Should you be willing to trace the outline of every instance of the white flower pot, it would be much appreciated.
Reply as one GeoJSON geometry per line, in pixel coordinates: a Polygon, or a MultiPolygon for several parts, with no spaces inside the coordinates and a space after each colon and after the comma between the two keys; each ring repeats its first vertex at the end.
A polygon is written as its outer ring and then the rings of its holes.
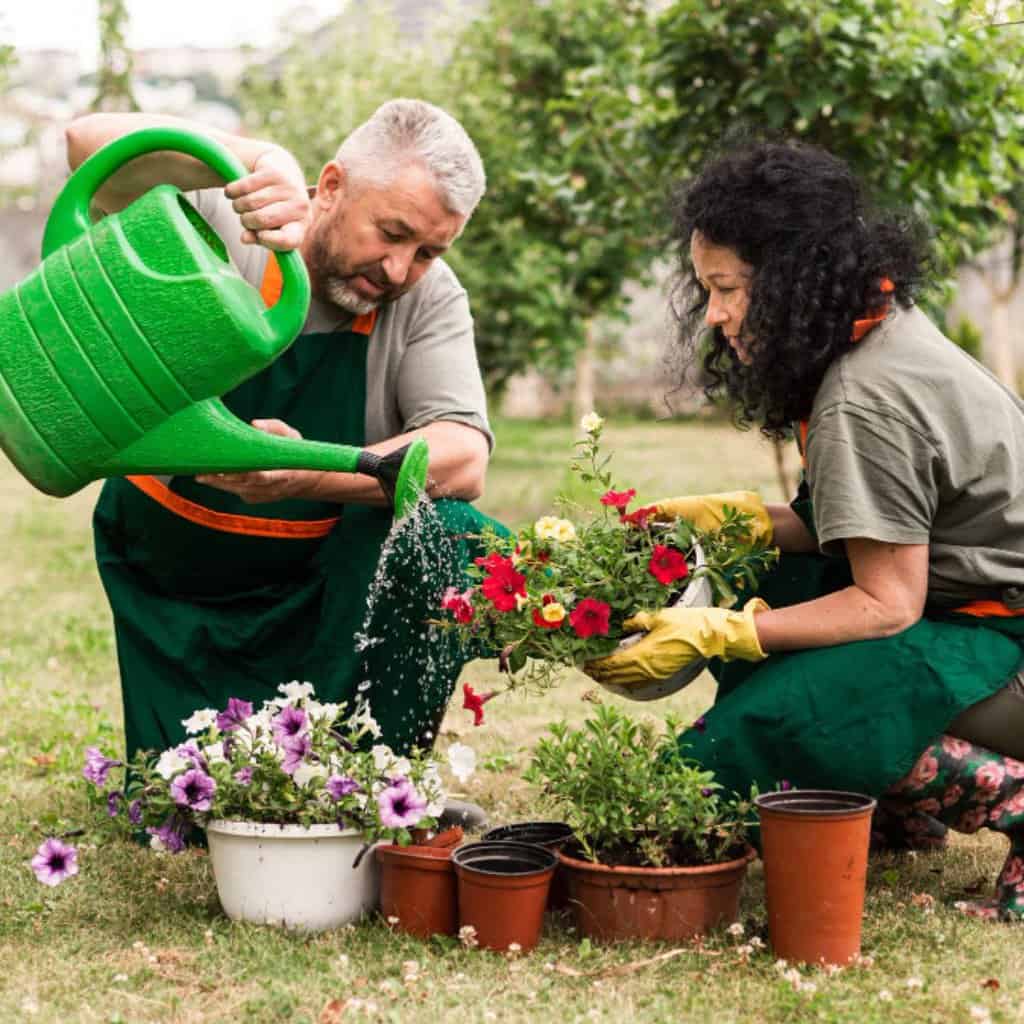
{"type": "Polygon", "coordinates": [[[356,869],[352,864],[365,843],[360,833],[330,824],[308,826],[267,824],[241,821],[212,820],[206,827],[210,855],[222,907],[230,919],[278,925],[304,931],[320,931],[338,927],[355,920],[377,907],[379,892],[378,869],[372,851],[367,851],[356,869]]]}
{"type": "MultiPolygon", "coordinates": [[[[607,682],[600,683],[607,690],[625,698],[637,701],[649,701],[672,695],[696,679],[706,667],[708,659],[698,658],[669,677],[631,685],[623,685],[607,682]]],[[[707,607],[711,605],[713,596],[711,585],[705,577],[699,577],[691,580],[676,600],[671,605],[675,607],[707,607]]],[[[625,638],[619,644],[617,650],[626,650],[640,640],[644,634],[638,633],[625,638]]],[[[705,564],[704,552],[698,544],[694,546],[695,569],[705,564]]]]}

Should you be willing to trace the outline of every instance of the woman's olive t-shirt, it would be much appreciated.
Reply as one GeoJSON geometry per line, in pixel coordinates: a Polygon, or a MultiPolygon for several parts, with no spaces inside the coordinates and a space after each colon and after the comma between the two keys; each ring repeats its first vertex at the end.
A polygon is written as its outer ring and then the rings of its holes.
{"type": "Polygon", "coordinates": [[[893,544],[929,544],[928,602],[946,608],[979,599],[1014,600],[1017,588],[1024,596],[1024,404],[985,369],[945,337],[919,309],[897,309],[828,370],[814,401],[807,437],[807,475],[819,543],[826,554],[842,554],[844,539],[866,538],[893,544]]]}

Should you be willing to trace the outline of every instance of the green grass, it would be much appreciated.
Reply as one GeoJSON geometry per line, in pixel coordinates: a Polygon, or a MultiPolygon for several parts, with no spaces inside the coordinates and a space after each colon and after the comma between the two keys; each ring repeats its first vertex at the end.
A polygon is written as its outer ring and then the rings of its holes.
{"type": "MultiPolygon", "coordinates": [[[[1002,859],[1003,845],[997,837],[958,838],[945,856],[877,859],[871,865],[863,946],[874,964],[831,975],[808,969],[801,974],[817,988],[797,992],[766,952],[744,957],[739,939],[719,934],[675,957],[643,964],[669,947],[630,945],[600,949],[578,938],[567,919],[551,919],[539,949],[519,960],[464,949],[453,942],[422,943],[391,933],[381,920],[311,938],[230,923],[220,912],[207,857],[197,850],[173,859],[125,843],[80,847],[81,875],[52,891],[39,885],[26,864],[45,832],[81,824],[85,805],[76,780],[86,744],[120,744],[120,703],[110,619],[90,555],[89,518],[96,487],[59,503],[37,494],[6,465],[0,467],[3,568],[0,574],[0,973],[0,1021],[144,1022],[426,1020],[456,1017],[460,1022],[546,1020],[959,1022],[1024,1020],[1019,928],[970,921],[953,910],[952,903],[980,884],[987,890],[1002,859]]],[[[618,485],[637,486],[640,498],[751,485],[779,499],[770,449],[754,437],[702,422],[669,425],[612,423],[606,431],[618,485]]],[[[465,789],[465,795],[486,805],[496,823],[538,812],[536,796],[520,778],[533,742],[555,718],[582,721],[597,694],[585,677],[574,677],[543,699],[516,696],[492,701],[480,730],[455,706],[446,719],[441,742],[472,741],[487,766],[465,789]]],[[[562,485],[573,426],[502,422],[484,509],[514,525],[543,512],[562,485]]],[[[631,708],[638,715],[696,715],[712,701],[713,687],[706,677],[669,701],[631,708]]],[[[755,864],[746,887],[742,915],[747,934],[767,939],[761,873],[755,864]]],[[[473,663],[464,678],[485,687],[496,681],[492,664],[473,663]]]]}

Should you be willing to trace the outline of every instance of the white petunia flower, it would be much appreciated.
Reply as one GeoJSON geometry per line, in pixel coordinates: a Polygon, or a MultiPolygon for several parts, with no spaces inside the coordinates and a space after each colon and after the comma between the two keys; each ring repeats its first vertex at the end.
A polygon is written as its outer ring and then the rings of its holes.
{"type": "Polygon", "coordinates": [[[396,760],[393,750],[387,744],[377,744],[372,747],[371,752],[376,770],[382,772],[389,768],[396,760]]]}
{"type": "Polygon", "coordinates": [[[303,760],[296,769],[292,777],[297,787],[303,787],[316,778],[323,778],[327,776],[328,772],[327,767],[321,764],[312,764],[303,760]]]}
{"type": "Polygon", "coordinates": [[[312,695],[314,691],[314,685],[308,682],[301,682],[294,680],[288,683],[283,683],[278,686],[278,691],[282,693],[288,701],[295,703],[312,695]]]}
{"type": "Polygon", "coordinates": [[[224,754],[224,746],[222,740],[205,746],[202,749],[202,753],[210,764],[226,763],[226,758],[224,754]]]}
{"type": "Polygon", "coordinates": [[[448,762],[453,775],[463,784],[473,775],[476,767],[476,751],[468,745],[457,742],[450,745],[447,752],[448,762]]]}
{"type": "Polygon", "coordinates": [[[371,713],[370,707],[367,702],[361,702],[356,712],[350,719],[350,724],[355,728],[360,729],[364,728],[374,739],[378,739],[382,734],[382,730],[371,713]]]}
{"type": "Polygon", "coordinates": [[[190,763],[188,759],[179,753],[177,748],[169,748],[162,753],[157,762],[155,770],[165,780],[171,779],[175,774],[188,768],[190,763]]]}
{"type": "Polygon", "coordinates": [[[305,709],[310,718],[315,722],[322,721],[333,722],[337,717],[341,709],[342,705],[337,703],[321,703],[313,700],[306,702],[305,709]]]}
{"type": "Polygon", "coordinates": [[[181,721],[188,735],[195,735],[205,731],[215,724],[217,717],[217,711],[213,709],[208,708],[195,711],[189,718],[181,721]]]}
{"type": "Polygon", "coordinates": [[[604,421],[596,412],[590,412],[582,417],[580,424],[582,430],[588,434],[595,434],[602,428],[604,421]]]}

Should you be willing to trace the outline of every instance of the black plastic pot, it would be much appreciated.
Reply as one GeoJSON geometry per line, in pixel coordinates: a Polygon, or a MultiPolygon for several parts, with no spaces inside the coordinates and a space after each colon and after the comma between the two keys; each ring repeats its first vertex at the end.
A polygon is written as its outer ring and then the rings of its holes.
{"type": "MultiPolygon", "coordinates": [[[[538,845],[553,852],[563,848],[574,836],[573,829],[568,824],[552,821],[529,821],[500,826],[490,830],[482,835],[482,842],[509,841],[538,845]]],[[[552,880],[547,907],[552,910],[561,910],[568,906],[569,898],[565,871],[559,865],[552,880]]]]}

